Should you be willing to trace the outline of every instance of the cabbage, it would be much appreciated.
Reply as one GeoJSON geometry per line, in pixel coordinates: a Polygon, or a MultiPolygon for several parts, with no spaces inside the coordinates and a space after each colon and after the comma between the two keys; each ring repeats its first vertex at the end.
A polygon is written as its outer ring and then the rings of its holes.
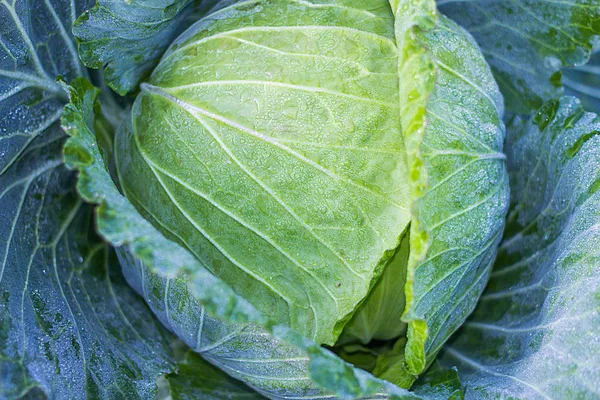
{"type": "Polygon", "coordinates": [[[595,106],[595,65],[583,65],[598,46],[600,6],[595,0],[568,2],[487,0],[471,2],[420,0],[97,0],[0,1],[0,187],[0,398],[181,399],[389,399],[595,398],[599,396],[598,247],[599,117],[583,109],[595,106]],[[565,87],[586,101],[561,96],[562,68],[578,65],[565,73],[565,87]]]}

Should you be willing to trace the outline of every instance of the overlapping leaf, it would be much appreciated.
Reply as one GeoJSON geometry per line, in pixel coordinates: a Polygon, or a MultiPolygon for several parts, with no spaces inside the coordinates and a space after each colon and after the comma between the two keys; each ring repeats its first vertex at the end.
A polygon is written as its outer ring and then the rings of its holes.
{"type": "Polygon", "coordinates": [[[79,17],[74,27],[74,32],[80,43],[80,57],[88,67],[97,69],[105,66],[104,73],[108,85],[119,94],[124,95],[135,90],[141,81],[149,75],[170,43],[196,19],[216,4],[220,0],[135,0],[131,1],[115,0],[99,0],[96,6],[79,17]]]}
{"type": "Polygon", "coordinates": [[[600,120],[597,115],[585,112],[575,98],[566,97],[546,103],[529,121],[515,121],[509,129],[507,153],[512,192],[512,198],[506,234],[488,287],[472,317],[443,353],[442,360],[447,365],[457,365],[468,390],[466,398],[479,399],[514,398],[523,399],[594,399],[600,396],[600,344],[598,337],[600,326],[600,120]]]}
{"type": "Polygon", "coordinates": [[[438,0],[437,3],[441,11],[464,27],[474,36],[491,67],[504,96],[505,102],[508,108],[519,113],[528,114],[541,106],[543,102],[555,98],[561,94],[561,68],[584,64],[591,54],[593,46],[597,43],[600,30],[600,3],[596,0],[568,0],[564,1],[542,0],[469,0],[465,1],[445,0],[438,0]]]}
{"type": "Polygon", "coordinates": [[[410,170],[413,210],[406,292],[406,310],[402,320],[408,323],[407,342],[404,354],[400,349],[382,358],[378,371],[382,377],[405,384],[415,379],[433,360],[445,341],[463,322],[473,308],[486,283],[501,235],[508,202],[508,186],[505,161],[502,151],[504,134],[502,98],[484,59],[473,40],[466,32],[441,15],[436,22],[435,4],[431,1],[391,1],[396,15],[396,40],[399,47],[400,60],[399,64],[401,115],[410,170]]]}
{"type": "Polygon", "coordinates": [[[213,13],[191,28],[173,43],[132,106],[131,127],[120,132],[115,143],[120,183],[128,199],[169,238],[185,246],[216,275],[263,312],[317,342],[333,346],[344,324],[371,288],[397,246],[410,218],[408,178],[399,114],[397,65],[391,11],[384,0],[339,2],[291,0],[274,2],[256,1],[240,3],[213,13]]]}

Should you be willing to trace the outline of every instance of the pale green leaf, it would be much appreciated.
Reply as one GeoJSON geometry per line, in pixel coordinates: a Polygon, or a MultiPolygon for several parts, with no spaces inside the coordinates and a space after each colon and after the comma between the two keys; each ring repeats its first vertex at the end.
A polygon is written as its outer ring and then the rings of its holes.
{"type": "Polygon", "coordinates": [[[283,0],[276,2],[250,1],[223,9],[198,22],[172,44],[133,106],[131,128],[117,136],[117,163],[120,182],[128,199],[170,238],[187,247],[205,266],[260,310],[319,343],[334,344],[342,328],[373,285],[398,244],[410,217],[405,152],[400,128],[396,48],[393,39],[392,13],[384,0],[327,2],[323,1],[283,0]]]}
{"type": "Polygon", "coordinates": [[[490,70],[473,39],[463,30],[445,17],[436,15],[433,1],[398,1],[396,10],[396,36],[400,57],[399,64],[401,117],[409,165],[413,216],[410,231],[410,252],[406,290],[406,310],[402,319],[408,326],[405,354],[398,350],[387,359],[387,368],[394,368],[396,374],[387,374],[381,368],[377,371],[388,379],[407,385],[432,362],[446,340],[464,321],[473,308],[485,286],[502,232],[508,203],[508,185],[503,147],[504,134],[502,98],[490,70]]]}
{"type": "Polygon", "coordinates": [[[405,304],[404,287],[406,283],[406,272],[409,254],[409,237],[408,232],[403,235],[400,245],[386,267],[382,275],[347,325],[336,345],[343,345],[347,343],[358,342],[366,345],[373,340],[390,340],[402,336],[406,330],[406,324],[398,322],[404,312],[405,304]]]}

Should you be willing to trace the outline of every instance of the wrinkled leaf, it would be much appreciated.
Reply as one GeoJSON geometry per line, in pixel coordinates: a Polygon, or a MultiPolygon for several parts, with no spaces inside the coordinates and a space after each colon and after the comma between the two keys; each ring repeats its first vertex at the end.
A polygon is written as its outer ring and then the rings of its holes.
{"type": "Polygon", "coordinates": [[[600,344],[598,337],[600,326],[600,191],[600,119],[594,114],[584,112],[577,99],[569,97],[547,103],[528,121],[517,120],[509,127],[507,153],[512,192],[511,206],[506,233],[489,285],[472,317],[443,353],[442,362],[447,365],[457,365],[467,389],[467,398],[476,399],[514,398],[519,399],[592,399],[600,397],[600,344]]]}
{"type": "Polygon", "coordinates": [[[561,68],[584,64],[590,56],[593,46],[597,43],[600,30],[600,3],[596,0],[468,0],[464,1],[446,0],[438,0],[437,4],[441,11],[465,28],[474,36],[491,67],[504,97],[507,108],[518,113],[528,114],[541,106],[543,102],[555,98],[561,94],[561,68]]]}
{"type": "Polygon", "coordinates": [[[99,0],[97,5],[80,16],[76,22],[73,31],[79,42],[80,57],[88,67],[98,69],[105,66],[104,72],[107,84],[119,94],[124,95],[135,90],[141,81],[148,77],[171,42],[197,18],[203,14],[220,0],[135,0],[131,1],[115,0],[99,0]]]}

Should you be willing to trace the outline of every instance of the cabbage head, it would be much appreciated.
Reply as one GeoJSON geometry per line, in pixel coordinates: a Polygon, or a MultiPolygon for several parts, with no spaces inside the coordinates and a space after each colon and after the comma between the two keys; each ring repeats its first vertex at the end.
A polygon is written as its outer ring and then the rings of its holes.
{"type": "Polygon", "coordinates": [[[219,10],[197,22],[172,43],[135,100],[130,117],[116,138],[116,165],[124,194],[162,233],[191,251],[204,266],[267,316],[321,344],[346,346],[401,339],[408,344],[390,352],[396,357],[406,354],[407,368],[400,379],[406,387],[430,363],[443,343],[469,314],[486,283],[501,235],[508,202],[508,184],[503,147],[504,134],[502,98],[484,59],[470,35],[441,15],[434,30],[418,33],[411,40],[429,51],[429,71],[415,71],[399,46],[402,20],[385,0],[323,1],[246,1],[219,10]]]}

